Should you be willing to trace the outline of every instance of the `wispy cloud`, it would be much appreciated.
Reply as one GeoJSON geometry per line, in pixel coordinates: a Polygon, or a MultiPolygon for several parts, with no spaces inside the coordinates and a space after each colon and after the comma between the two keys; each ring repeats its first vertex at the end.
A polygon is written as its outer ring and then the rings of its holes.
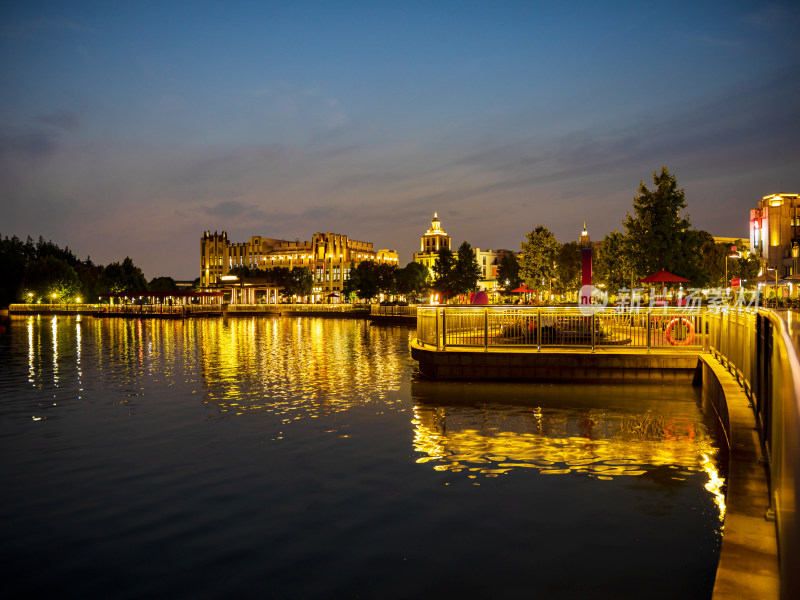
{"type": "Polygon", "coordinates": [[[49,126],[69,132],[75,132],[79,130],[81,126],[81,119],[72,111],[61,109],[36,117],[35,121],[40,124],[49,126]]]}
{"type": "Polygon", "coordinates": [[[92,28],[72,19],[54,18],[22,19],[7,18],[0,21],[0,37],[16,38],[21,39],[35,39],[49,33],[58,32],[68,32],[81,33],[94,31],[92,28]]]}

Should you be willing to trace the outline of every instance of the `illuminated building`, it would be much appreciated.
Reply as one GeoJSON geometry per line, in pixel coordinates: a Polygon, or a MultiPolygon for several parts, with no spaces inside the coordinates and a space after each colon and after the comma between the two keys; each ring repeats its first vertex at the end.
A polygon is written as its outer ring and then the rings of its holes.
{"type": "Polygon", "coordinates": [[[413,253],[413,261],[428,267],[429,275],[433,279],[433,267],[437,260],[439,249],[446,248],[452,250],[451,245],[451,238],[442,228],[436,212],[430,227],[421,238],[420,252],[413,253]]]}
{"type": "MultiPolygon", "coordinates": [[[[434,278],[433,268],[438,258],[439,249],[446,248],[452,251],[450,236],[443,230],[437,213],[435,213],[430,227],[421,238],[420,251],[413,254],[413,261],[421,264],[427,267],[430,279],[434,278]]],[[[509,250],[500,249],[496,250],[473,248],[473,253],[481,270],[481,277],[478,283],[478,290],[494,291],[499,287],[496,280],[498,267],[503,255],[513,253],[509,250]]]]}
{"type": "Polygon", "coordinates": [[[800,194],[774,194],[763,197],[757,208],[750,211],[750,249],[759,258],[763,270],[776,269],[779,276],[787,276],[797,272],[797,255],[800,251],[798,244],[800,240],[800,215],[798,215],[798,205],[800,201],[800,194]]]}
{"type": "Polygon", "coordinates": [[[225,232],[221,233],[206,231],[201,239],[201,288],[215,285],[235,267],[266,269],[277,267],[293,268],[302,267],[309,269],[313,278],[313,295],[318,296],[341,291],[345,282],[349,277],[350,269],[365,260],[398,265],[397,251],[384,249],[375,250],[371,242],[351,240],[346,235],[316,232],[310,241],[291,241],[255,236],[242,243],[230,243],[225,232]]]}
{"type": "Polygon", "coordinates": [[[509,254],[514,254],[512,251],[504,249],[493,250],[489,249],[483,250],[479,248],[473,248],[473,252],[476,259],[481,270],[481,277],[478,283],[478,290],[494,291],[502,287],[497,280],[497,272],[501,261],[504,255],[509,254]]]}

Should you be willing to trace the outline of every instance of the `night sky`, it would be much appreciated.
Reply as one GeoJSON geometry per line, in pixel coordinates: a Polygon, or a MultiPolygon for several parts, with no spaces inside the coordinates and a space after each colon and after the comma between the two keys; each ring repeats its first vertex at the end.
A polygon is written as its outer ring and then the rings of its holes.
{"type": "Polygon", "coordinates": [[[640,182],[665,164],[685,189],[692,225],[720,236],[747,236],[748,211],[767,193],[800,191],[800,8],[790,3],[706,2],[439,2],[4,2],[0,8],[0,235],[43,236],[103,265],[130,256],[146,275],[191,279],[199,275],[199,240],[205,230],[226,230],[234,242],[258,236],[307,240],[317,231],[340,233],[399,251],[401,266],[409,261],[436,210],[455,245],[466,239],[473,247],[517,249],[526,232],[543,223],[563,242],[578,239],[585,218],[593,240],[619,228],[640,182]]]}

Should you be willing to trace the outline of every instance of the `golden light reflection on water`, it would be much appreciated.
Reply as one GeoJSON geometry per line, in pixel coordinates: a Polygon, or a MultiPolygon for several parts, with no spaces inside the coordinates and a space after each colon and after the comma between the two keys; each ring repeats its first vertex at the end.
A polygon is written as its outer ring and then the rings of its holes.
{"type": "Polygon", "coordinates": [[[58,362],[58,318],[54,315],[51,320],[52,341],[53,363],[53,382],[57,387],[59,379],[58,362]]]}
{"type": "Polygon", "coordinates": [[[656,468],[669,468],[671,480],[680,481],[691,475],[705,472],[710,479],[705,487],[714,496],[721,520],[725,520],[724,483],[711,457],[716,457],[717,448],[702,424],[683,417],[659,415],[651,411],[635,414],[584,408],[576,410],[533,407],[416,405],[414,409],[414,449],[423,455],[416,462],[428,464],[438,471],[463,472],[470,478],[497,477],[517,469],[534,469],[544,475],[579,473],[601,480],[644,475],[656,468]]]}
{"type": "Polygon", "coordinates": [[[389,331],[371,327],[367,322],[344,326],[339,321],[319,318],[238,318],[225,321],[209,320],[199,325],[198,330],[202,377],[206,390],[207,403],[218,406],[220,413],[239,415],[249,411],[260,411],[280,415],[284,424],[306,418],[315,418],[370,403],[379,403],[384,408],[399,407],[400,401],[389,396],[400,387],[401,377],[407,367],[407,346],[395,347],[397,338],[389,331]]]}

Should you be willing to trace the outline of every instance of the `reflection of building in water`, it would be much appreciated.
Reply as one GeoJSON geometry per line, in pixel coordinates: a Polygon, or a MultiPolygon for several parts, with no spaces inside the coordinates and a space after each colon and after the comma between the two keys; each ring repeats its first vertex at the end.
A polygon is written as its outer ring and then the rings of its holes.
{"type": "Polygon", "coordinates": [[[416,462],[432,463],[435,470],[472,473],[471,478],[479,474],[492,477],[520,468],[534,468],[545,474],[584,473],[599,479],[610,479],[614,477],[643,475],[655,467],[669,467],[675,470],[674,479],[681,480],[690,474],[706,472],[709,478],[708,488],[724,515],[723,481],[714,465],[718,450],[702,424],[685,418],[664,417],[650,412],[635,414],[589,409],[575,410],[526,407],[486,407],[419,405],[414,408],[414,449],[423,454],[416,462]]]}
{"type": "Polygon", "coordinates": [[[206,390],[207,403],[226,416],[256,411],[278,415],[284,423],[340,412],[378,400],[390,404],[389,392],[398,388],[403,365],[401,351],[388,345],[397,339],[390,330],[354,326],[354,322],[315,318],[267,318],[234,318],[226,322],[212,319],[197,323],[202,381],[206,390]]]}

